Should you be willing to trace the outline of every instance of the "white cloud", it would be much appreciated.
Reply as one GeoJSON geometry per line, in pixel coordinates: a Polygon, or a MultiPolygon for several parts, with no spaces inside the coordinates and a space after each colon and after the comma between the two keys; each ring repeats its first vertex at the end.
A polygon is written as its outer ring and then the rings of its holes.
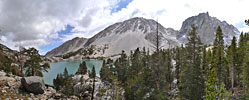
{"type": "Polygon", "coordinates": [[[26,47],[30,46],[34,46],[38,47],[45,44],[48,44],[50,39],[54,38],[58,38],[58,32],[65,29],[66,25],[71,25],[75,27],[79,27],[87,29],[91,24],[93,22],[92,17],[104,10],[109,9],[117,3],[115,0],[65,0],[61,1],[57,0],[20,0],[16,1],[12,0],[0,0],[0,27],[1,33],[0,31],[0,36],[7,38],[8,41],[2,41],[1,43],[5,44],[13,49],[18,46],[21,45],[26,47]]]}
{"type": "MultiPolygon", "coordinates": [[[[0,27],[1,33],[0,31],[1,40],[4,36],[8,42],[4,42],[5,44],[14,46],[17,45],[30,46],[34,46],[38,47],[42,45],[49,44],[51,38],[52,39],[59,38],[62,42],[74,38],[75,36],[84,37],[90,37],[94,35],[98,32],[102,30],[109,25],[118,22],[126,20],[133,17],[142,17],[156,20],[158,17],[158,21],[164,26],[167,27],[171,27],[175,29],[179,30],[183,21],[187,18],[191,16],[198,15],[198,13],[206,12],[208,11],[210,15],[216,17],[221,20],[225,20],[229,23],[234,25],[238,23],[244,22],[245,19],[249,19],[249,15],[247,12],[248,8],[249,0],[134,0],[130,2],[128,6],[115,13],[111,13],[113,9],[117,8],[117,5],[120,0],[61,0],[63,1],[55,0],[0,0],[0,27]],[[75,27],[72,32],[64,35],[59,35],[58,32],[65,29],[67,24],[75,27]]],[[[238,30],[248,30],[248,27],[243,27],[238,30]]]]}

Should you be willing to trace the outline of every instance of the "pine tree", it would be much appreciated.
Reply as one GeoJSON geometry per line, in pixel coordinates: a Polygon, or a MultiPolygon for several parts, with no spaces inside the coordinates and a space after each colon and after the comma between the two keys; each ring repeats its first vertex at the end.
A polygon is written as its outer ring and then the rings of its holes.
{"type": "Polygon", "coordinates": [[[125,83],[126,79],[127,81],[127,76],[128,62],[128,58],[124,51],[122,51],[121,56],[121,57],[117,59],[114,63],[115,67],[115,73],[117,76],[119,81],[122,81],[120,82],[125,83]]]}
{"type": "Polygon", "coordinates": [[[66,67],[65,66],[63,74],[64,78],[67,78],[69,75],[66,67]]]}
{"type": "Polygon", "coordinates": [[[57,75],[56,79],[53,79],[53,85],[54,85],[56,90],[59,91],[63,85],[63,75],[61,74],[57,74],[57,75]]]}
{"type": "Polygon", "coordinates": [[[72,95],[73,93],[73,86],[72,79],[71,75],[67,77],[65,77],[63,87],[62,93],[68,96],[72,95]]]}
{"type": "Polygon", "coordinates": [[[165,75],[167,83],[168,85],[169,83],[169,89],[171,89],[171,83],[172,83],[174,78],[173,75],[172,71],[173,67],[172,63],[171,50],[169,49],[166,50],[166,55],[163,56],[167,58],[165,58],[166,72],[165,75]]]}
{"type": "Polygon", "coordinates": [[[106,77],[107,79],[107,75],[108,71],[107,73],[108,69],[108,65],[107,67],[106,63],[104,59],[102,67],[100,71],[100,79],[101,77],[104,81],[105,79],[106,77]]]}
{"type": "Polygon", "coordinates": [[[93,66],[92,69],[91,74],[88,76],[91,78],[95,78],[96,76],[95,66],[93,66]]]}
{"type": "MultiPolygon", "coordinates": [[[[241,69],[243,69],[242,66],[243,68],[243,63],[246,53],[246,43],[247,39],[246,41],[246,35],[244,35],[243,31],[240,35],[239,42],[238,41],[237,55],[238,56],[237,59],[237,67],[241,69]]],[[[240,83],[240,76],[242,75],[240,75],[242,72],[242,70],[238,70],[237,75],[238,82],[236,83],[240,83]]]]}
{"type": "Polygon", "coordinates": [[[107,59],[107,61],[104,60],[103,63],[103,65],[100,71],[100,76],[103,81],[107,81],[111,83],[114,79],[113,73],[112,69],[113,71],[112,63],[114,62],[110,59],[107,59]]]}
{"type": "Polygon", "coordinates": [[[247,43],[246,48],[248,48],[244,51],[246,51],[246,54],[243,61],[243,65],[242,69],[243,67],[243,73],[242,71],[243,76],[242,74],[243,78],[243,86],[246,92],[249,90],[249,48],[248,50],[249,46],[249,43],[247,43]]]}
{"type": "Polygon", "coordinates": [[[214,67],[211,67],[209,68],[208,79],[206,83],[206,91],[205,89],[206,95],[205,96],[205,100],[215,100],[218,93],[218,90],[216,86],[217,86],[217,82],[218,80],[216,75],[216,71],[214,67]]]}
{"type": "Polygon", "coordinates": [[[93,78],[93,87],[91,100],[94,100],[94,96],[95,84],[95,78],[96,76],[95,67],[94,65],[91,72],[91,76],[89,77],[93,78]]]}
{"type": "MultiPolygon", "coordinates": [[[[125,92],[124,94],[126,99],[131,100],[142,100],[146,99],[151,100],[159,100],[167,98],[167,89],[163,88],[166,87],[166,81],[162,79],[160,81],[160,90],[157,90],[157,88],[155,82],[155,71],[152,65],[153,65],[154,61],[149,61],[154,58],[151,56],[155,57],[155,53],[154,55],[150,56],[147,51],[147,54],[144,49],[141,53],[138,48],[134,53],[131,53],[131,59],[130,57],[131,63],[127,71],[128,72],[128,76],[125,87],[125,92]],[[153,92],[151,95],[147,96],[145,95],[151,92],[153,92]],[[156,91],[160,91],[161,92],[156,92],[156,91]]],[[[165,67],[164,72],[166,69],[166,68],[165,63],[160,66],[161,68],[164,67],[165,67]]],[[[164,61],[166,57],[165,55],[164,59],[164,61]]],[[[165,76],[161,73],[162,75],[160,76],[165,76]]],[[[166,54],[165,51],[164,54],[166,54]]],[[[163,51],[158,51],[161,52],[163,51]]]]}
{"type": "Polygon", "coordinates": [[[67,96],[69,96],[73,94],[73,89],[72,76],[68,74],[68,72],[66,68],[65,67],[63,74],[57,74],[56,80],[55,78],[53,81],[53,83],[57,91],[59,91],[67,96]]]}
{"type": "Polygon", "coordinates": [[[5,70],[3,71],[7,72],[7,74],[11,72],[12,72],[13,68],[11,65],[12,61],[13,62],[8,56],[1,52],[1,49],[0,52],[0,70],[5,70]]]}
{"type": "Polygon", "coordinates": [[[28,76],[43,76],[42,71],[48,71],[46,70],[50,68],[49,64],[45,63],[42,65],[40,64],[44,61],[41,58],[41,57],[38,52],[39,51],[34,48],[31,48],[24,51],[24,53],[28,55],[29,57],[30,55],[30,59],[25,62],[24,67],[26,71],[25,74],[28,76]]]}
{"type": "Polygon", "coordinates": [[[176,61],[175,68],[176,68],[175,72],[175,76],[177,80],[177,85],[179,81],[180,71],[180,69],[182,65],[181,64],[181,55],[182,57],[181,52],[181,48],[177,47],[176,50],[175,56],[176,54],[175,61],[176,61]]]}
{"type": "Polygon", "coordinates": [[[203,53],[202,58],[202,70],[205,71],[206,71],[208,65],[207,61],[207,57],[206,53],[207,55],[206,46],[204,46],[203,48],[202,55],[203,53]]]}
{"type": "Polygon", "coordinates": [[[142,60],[141,62],[142,56],[142,55],[139,49],[140,48],[137,48],[134,53],[130,58],[131,62],[131,66],[128,67],[129,72],[128,70],[127,72],[128,76],[127,78],[132,78],[134,76],[138,75],[139,70],[144,66],[140,66],[142,65],[142,60]]]}
{"type": "Polygon", "coordinates": [[[224,69],[225,64],[224,51],[224,43],[223,34],[221,29],[219,25],[216,31],[216,35],[213,46],[213,57],[212,57],[213,59],[212,64],[216,67],[217,71],[216,69],[217,72],[218,78],[218,87],[219,87],[222,80],[222,75],[225,68],[224,69]]]}
{"type": "Polygon", "coordinates": [[[203,97],[204,93],[204,88],[205,86],[204,81],[203,74],[201,70],[201,60],[202,44],[199,37],[198,36],[196,31],[197,29],[193,24],[192,26],[192,30],[189,32],[189,36],[188,41],[186,45],[186,62],[183,67],[181,72],[180,79],[180,85],[179,90],[180,88],[180,94],[183,98],[191,100],[198,100],[203,97]]]}
{"type": "Polygon", "coordinates": [[[76,74],[86,74],[87,73],[87,69],[86,62],[84,61],[79,65],[78,72],[77,70],[76,74]]]}
{"type": "Polygon", "coordinates": [[[231,70],[231,84],[233,89],[235,85],[234,84],[236,83],[234,83],[236,80],[236,76],[235,78],[236,72],[239,72],[240,68],[238,68],[237,63],[237,58],[238,60],[237,53],[237,48],[236,39],[237,38],[233,37],[231,45],[228,47],[228,53],[227,54],[228,58],[229,62],[228,60],[231,70]]]}

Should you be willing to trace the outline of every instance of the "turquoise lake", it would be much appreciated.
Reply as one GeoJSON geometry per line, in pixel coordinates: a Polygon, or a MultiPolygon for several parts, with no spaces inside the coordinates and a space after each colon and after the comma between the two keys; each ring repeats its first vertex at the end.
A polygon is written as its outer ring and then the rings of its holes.
{"type": "Polygon", "coordinates": [[[90,59],[92,60],[77,60],[67,61],[57,62],[53,62],[49,63],[50,65],[50,70],[49,68],[48,72],[43,72],[43,77],[46,84],[53,85],[53,79],[55,79],[57,75],[57,74],[62,73],[64,72],[64,68],[67,68],[69,74],[75,74],[79,67],[79,64],[84,61],[86,62],[88,70],[92,71],[91,70],[93,65],[95,66],[96,74],[99,75],[100,70],[102,66],[103,62],[102,60],[96,60],[90,59]]]}

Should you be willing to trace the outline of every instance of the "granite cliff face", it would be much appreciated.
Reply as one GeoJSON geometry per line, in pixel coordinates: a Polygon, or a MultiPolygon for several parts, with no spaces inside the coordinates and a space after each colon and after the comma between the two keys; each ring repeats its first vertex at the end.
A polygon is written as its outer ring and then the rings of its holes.
{"type": "Polygon", "coordinates": [[[218,26],[220,26],[222,30],[224,38],[225,45],[226,44],[230,44],[231,41],[233,36],[238,36],[239,34],[239,30],[235,27],[234,26],[229,24],[225,21],[221,21],[218,19],[214,17],[209,16],[209,14],[207,13],[200,13],[199,15],[188,18],[184,21],[181,28],[179,32],[181,32],[180,33],[177,38],[181,41],[185,43],[187,39],[186,38],[189,31],[190,29],[191,31],[191,25],[194,24],[197,28],[198,35],[200,36],[202,42],[206,44],[212,44],[215,38],[216,30],[218,26]]]}
{"type": "Polygon", "coordinates": [[[76,51],[82,48],[87,48],[91,46],[95,46],[95,50],[96,48],[100,49],[99,51],[103,50],[103,52],[94,52],[93,54],[96,56],[102,56],[107,57],[112,55],[119,54],[123,49],[127,53],[137,48],[141,48],[145,47],[146,49],[150,49],[150,51],[153,51],[155,46],[155,40],[157,29],[161,38],[161,42],[160,46],[163,48],[167,48],[171,47],[178,46],[187,42],[188,33],[191,29],[191,25],[194,24],[197,28],[198,35],[200,36],[201,40],[204,44],[212,44],[214,40],[216,32],[217,27],[220,26],[223,32],[224,40],[225,44],[230,44],[233,36],[239,37],[239,33],[238,29],[224,21],[220,21],[218,18],[212,17],[207,13],[200,13],[199,15],[190,17],[184,21],[180,30],[175,30],[171,28],[165,28],[159,23],[153,20],[139,17],[132,18],[124,21],[113,24],[98,33],[91,38],[87,39],[83,38],[77,38],[68,41],[63,44],[59,47],[47,53],[46,56],[54,56],[63,55],[67,53],[76,51]]]}

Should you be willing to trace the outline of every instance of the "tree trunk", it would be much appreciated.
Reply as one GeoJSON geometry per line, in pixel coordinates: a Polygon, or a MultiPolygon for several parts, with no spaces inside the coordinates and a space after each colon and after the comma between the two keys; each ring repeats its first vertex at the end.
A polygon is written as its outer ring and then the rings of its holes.
{"type": "Polygon", "coordinates": [[[93,87],[91,100],[95,99],[94,98],[94,94],[95,84],[95,78],[94,76],[93,83],[93,87]]]}
{"type": "Polygon", "coordinates": [[[32,76],[34,76],[34,68],[32,66],[32,76]]]}
{"type": "Polygon", "coordinates": [[[234,87],[234,66],[232,66],[232,76],[231,74],[232,78],[231,80],[232,86],[232,90],[234,87]]]}

